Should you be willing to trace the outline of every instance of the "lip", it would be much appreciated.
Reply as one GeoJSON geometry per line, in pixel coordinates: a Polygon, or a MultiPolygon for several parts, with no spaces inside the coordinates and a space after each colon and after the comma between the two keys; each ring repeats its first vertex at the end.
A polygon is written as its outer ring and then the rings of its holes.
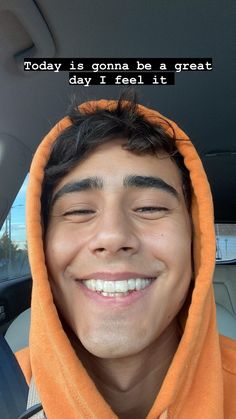
{"type": "Polygon", "coordinates": [[[75,280],[80,281],[91,279],[100,279],[114,281],[132,279],[140,278],[147,279],[156,279],[158,275],[152,276],[154,275],[148,275],[141,273],[128,271],[124,272],[106,272],[102,271],[104,272],[94,272],[87,275],[82,278],[78,278],[75,280]]]}
{"type": "Polygon", "coordinates": [[[110,307],[123,308],[131,306],[146,297],[147,299],[151,292],[152,294],[153,284],[156,282],[153,280],[146,288],[129,293],[127,296],[115,297],[108,296],[106,297],[101,294],[96,292],[89,289],[84,285],[82,281],[78,281],[78,285],[80,290],[87,299],[103,307],[110,307]]]}

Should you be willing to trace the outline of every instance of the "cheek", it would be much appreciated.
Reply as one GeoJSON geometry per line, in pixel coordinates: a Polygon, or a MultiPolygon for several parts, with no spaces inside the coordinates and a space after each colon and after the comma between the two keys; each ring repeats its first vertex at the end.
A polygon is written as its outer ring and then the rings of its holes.
{"type": "Polygon", "coordinates": [[[68,226],[57,226],[57,228],[49,228],[46,236],[45,245],[46,262],[49,269],[52,275],[63,273],[66,268],[71,261],[84,245],[84,241],[81,234],[78,241],[78,234],[75,228],[68,228],[68,226]]]}
{"type": "Polygon", "coordinates": [[[155,303],[152,307],[152,317],[160,319],[159,326],[163,331],[179,312],[185,301],[187,296],[192,275],[191,250],[191,231],[187,224],[177,222],[166,225],[163,224],[163,228],[159,228],[157,232],[152,232],[146,239],[146,244],[147,254],[151,254],[151,257],[157,261],[157,266],[160,266],[161,270],[160,280],[157,284],[154,294],[154,299],[155,303]]]}
{"type": "Polygon", "coordinates": [[[189,223],[184,220],[174,220],[170,222],[167,220],[160,224],[156,230],[154,228],[145,235],[144,242],[147,252],[157,259],[163,262],[166,268],[171,269],[177,273],[184,272],[182,270],[191,271],[191,231],[189,223]]]}

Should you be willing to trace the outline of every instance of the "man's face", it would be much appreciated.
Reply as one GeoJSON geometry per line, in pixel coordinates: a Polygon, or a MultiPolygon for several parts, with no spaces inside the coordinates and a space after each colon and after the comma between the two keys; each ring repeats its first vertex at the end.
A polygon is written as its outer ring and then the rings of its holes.
{"type": "Polygon", "coordinates": [[[191,277],[191,225],[182,190],[182,184],[179,170],[169,157],[141,156],[125,150],[121,146],[124,140],[117,140],[100,146],[60,181],[53,194],[54,201],[50,215],[45,245],[47,265],[50,273],[50,279],[55,302],[63,316],[83,345],[93,355],[104,358],[123,357],[138,353],[157,339],[176,316],[185,301],[191,277]],[[107,290],[127,290],[125,294],[107,296],[94,289],[105,286],[107,290]],[[94,279],[90,282],[82,283],[85,279],[94,279]],[[139,283],[144,288],[136,291],[139,283]]]}

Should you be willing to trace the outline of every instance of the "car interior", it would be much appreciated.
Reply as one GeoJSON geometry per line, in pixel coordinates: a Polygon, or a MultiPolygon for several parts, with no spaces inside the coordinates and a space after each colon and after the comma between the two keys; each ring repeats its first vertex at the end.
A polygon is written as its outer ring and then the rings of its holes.
{"type": "Polygon", "coordinates": [[[24,71],[24,59],[43,58],[59,58],[94,59],[118,59],[178,58],[212,58],[213,71],[183,71],[175,73],[175,85],[135,85],[140,103],[157,110],[177,122],[190,137],[200,156],[207,174],[213,195],[216,233],[216,264],[214,278],[214,288],[217,307],[217,319],[219,332],[236,340],[236,144],[234,136],[235,108],[235,31],[236,3],[232,0],[223,3],[219,0],[214,2],[201,0],[189,2],[185,0],[164,2],[160,0],[140,1],[111,1],[51,0],[0,0],[0,206],[0,333],[5,336],[14,353],[28,344],[32,280],[28,261],[25,222],[25,195],[32,156],[41,140],[55,123],[65,115],[74,96],[81,102],[92,99],[118,99],[122,85],[92,85],[88,86],[70,85],[68,81],[68,71],[24,71]]]}

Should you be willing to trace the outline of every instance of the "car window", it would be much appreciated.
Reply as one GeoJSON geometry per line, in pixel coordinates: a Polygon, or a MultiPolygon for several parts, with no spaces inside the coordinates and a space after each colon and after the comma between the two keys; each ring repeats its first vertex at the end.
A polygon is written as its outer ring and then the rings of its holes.
{"type": "Polygon", "coordinates": [[[26,238],[25,211],[25,205],[26,189],[28,180],[28,176],[27,176],[13,203],[13,204],[0,231],[0,281],[4,281],[29,275],[30,271],[28,259],[27,243],[26,238]]]}
{"type": "Polygon", "coordinates": [[[215,225],[216,237],[216,263],[227,263],[231,262],[236,261],[236,224],[217,224],[215,225]]]}

